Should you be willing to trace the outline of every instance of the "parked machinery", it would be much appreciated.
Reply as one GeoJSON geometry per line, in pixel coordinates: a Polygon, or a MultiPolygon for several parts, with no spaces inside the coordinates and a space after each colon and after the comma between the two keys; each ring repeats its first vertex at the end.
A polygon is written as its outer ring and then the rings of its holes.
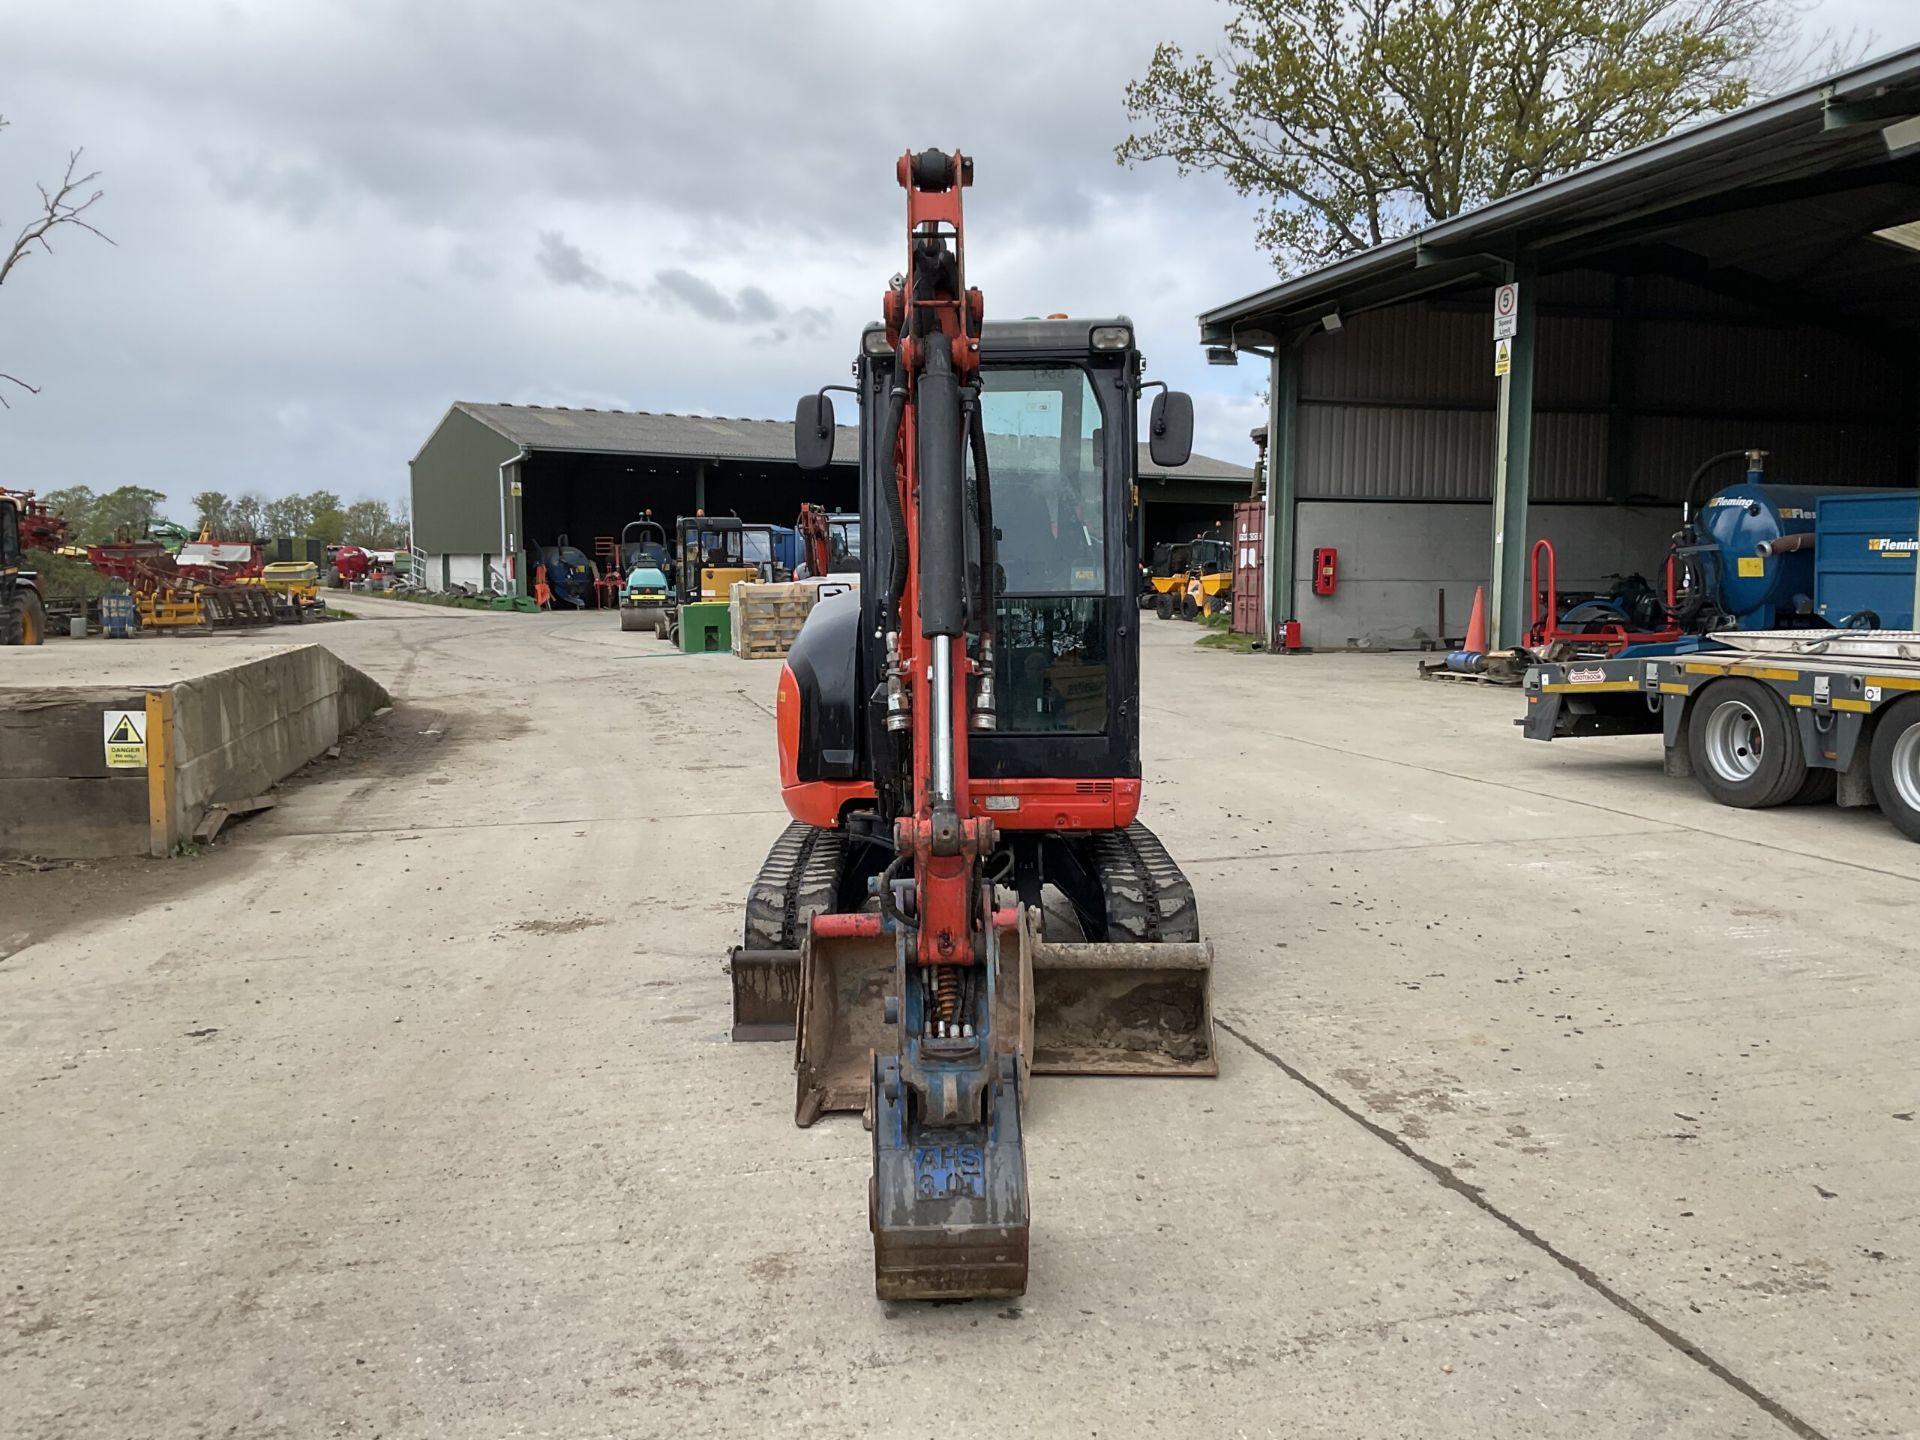
{"type": "Polygon", "coordinates": [[[543,566],[552,604],[577,609],[587,609],[594,597],[596,575],[592,564],[584,552],[572,545],[567,534],[560,534],[552,545],[530,544],[530,566],[543,566]]]}
{"type": "Polygon", "coordinates": [[[66,522],[30,492],[0,489],[0,645],[40,645],[45,638],[46,622],[45,598],[37,573],[24,565],[24,555],[30,550],[56,550],[66,536],[66,522]]]}
{"type": "Polygon", "coordinates": [[[1535,542],[1531,558],[1532,617],[1527,644],[1543,657],[1648,652],[1649,646],[1694,646],[1700,636],[1723,630],[1761,631],[1802,628],[1902,628],[1913,623],[1912,567],[1917,492],[1867,488],[1782,485],[1765,479],[1766,451],[1723,451],[1696,469],[1659,590],[1638,575],[1619,577],[1608,595],[1583,597],[1570,605],[1558,589],[1555,549],[1546,539],[1535,542]],[[1715,465],[1744,458],[1746,478],[1695,505],[1700,483],[1715,465]]]}
{"type": "Polygon", "coordinates": [[[734,583],[785,580],[792,570],[777,557],[798,548],[798,534],[790,528],[744,522],[736,516],[681,516],[677,523],[677,553],[674,564],[671,601],[656,623],[656,636],[679,643],[682,607],[703,603],[727,603],[734,583]]]}
{"type": "Polygon", "coordinates": [[[832,574],[857,574],[860,567],[860,517],[856,514],[830,513],[820,507],[803,502],[794,527],[802,546],[801,558],[811,576],[817,578],[832,574]]]}
{"type": "Polygon", "coordinates": [[[1189,568],[1184,591],[1180,597],[1178,612],[1183,619],[1193,620],[1227,611],[1231,605],[1233,576],[1232,547],[1226,539],[1212,536],[1195,539],[1190,546],[1189,568]]]}
{"type": "Polygon", "coordinates": [[[1674,546],[1667,635],[1629,635],[1600,655],[1556,654],[1526,671],[1527,713],[1520,722],[1531,740],[1642,733],[1662,735],[1669,775],[1697,777],[1716,801],[1739,809],[1836,800],[1843,806],[1879,805],[1905,834],[1920,840],[1920,689],[1920,636],[1912,632],[1920,491],[1782,486],[1763,480],[1761,451],[1747,454],[1748,479],[1715,494],[1689,518],[1674,546]]]}
{"type": "Polygon", "coordinates": [[[1140,605],[1142,609],[1152,608],[1160,618],[1170,618],[1175,612],[1188,576],[1191,546],[1185,542],[1163,542],[1155,544],[1150,563],[1145,569],[1145,588],[1141,591],[1140,605]]]}
{"type": "Polygon", "coordinates": [[[1233,576],[1231,544],[1220,536],[1208,535],[1185,542],[1162,542],[1155,547],[1140,600],[1141,608],[1152,608],[1159,618],[1198,619],[1230,608],[1233,576]]]}
{"type": "MultiPolygon", "coordinates": [[[[1138,822],[1140,717],[1133,503],[1142,361],[1125,318],[984,323],[981,293],[966,287],[960,194],[973,175],[965,157],[930,151],[901,158],[897,175],[908,196],[908,264],[884,299],[885,322],[863,333],[859,358],[862,585],[814,605],[781,671],[777,704],[781,790],[793,821],[749,893],[743,946],[732,959],[737,1039],[796,1035],[796,1123],[808,1125],[825,1111],[868,1111],[873,1126],[868,1205],[876,1293],[885,1299],[1020,1295],[1026,1289],[1029,1221],[1021,1109],[1030,1073],[1213,1075],[1209,945],[1201,939],[1192,888],[1158,840],[1138,822]]],[[[1154,401],[1149,429],[1155,464],[1184,463],[1193,433],[1190,399],[1165,392],[1154,401]]],[[[823,391],[800,402],[796,459],[821,473],[833,456],[834,409],[823,391]]]]}
{"type": "Polygon", "coordinates": [[[624,572],[619,600],[620,626],[623,632],[655,630],[668,608],[671,598],[667,573],[668,559],[665,529],[648,517],[628,522],[623,529],[617,559],[624,572]]]}

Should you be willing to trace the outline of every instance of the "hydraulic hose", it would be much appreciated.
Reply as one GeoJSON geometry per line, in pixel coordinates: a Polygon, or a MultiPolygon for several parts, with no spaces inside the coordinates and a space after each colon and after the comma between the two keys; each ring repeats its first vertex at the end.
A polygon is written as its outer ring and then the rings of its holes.
{"type": "Polygon", "coordinates": [[[881,462],[886,473],[881,485],[888,512],[891,533],[888,611],[893,621],[891,628],[898,628],[899,611],[906,587],[908,571],[908,534],[895,466],[898,439],[904,416],[906,393],[904,386],[896,385],[891,391],[883,438],[881,462]]]}
{"type": "Polygon", "coordinates": [[[914,857],[911,852],[898,853],[879,876],[877,896],[882,915],[900,929],[911,929],[911,923],[898,909],[894,898],[893,883],[912,865],[914,857]]]}
{"type": "Polygon", "coordinates": [[[980,543],[980,592],[978,624],[983,639],[990,641],[994,633],[994,602],[997,583],[997,538],[995,534],[987,448],[980,396],[977,390],[969,410],[969,435],[976,484],[980,543]]]}
{"type": "Polygon", "coordinates": [[[1743,458],[1750,453],[1750,448],[1745,447],[1716,453],[1700,464],[1692,473],[1683,492],[1683,503],[1688,518],[1698,509],[1696,494],[1700,482],[1713,467],[1729,459],[1743,458]]]}

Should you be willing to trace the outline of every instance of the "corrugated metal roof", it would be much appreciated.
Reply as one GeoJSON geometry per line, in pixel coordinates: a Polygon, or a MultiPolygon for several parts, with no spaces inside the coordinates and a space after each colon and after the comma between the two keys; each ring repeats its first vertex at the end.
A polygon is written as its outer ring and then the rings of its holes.
{"type": "Polygon", "coordinates": [[[1146,442],[1138,445],[1138,476],[1142,479],[1174,479],[1204,482],[1229,482],[1249,486],[1253,478],[1253,469],[1199,454],[1192,454],[1185,465],[1169,468],[1153,464],[1146,442]]]}
{"type": "MultiPolygon", "coordinates": [[[[1913,46],[1783,96],[1691,128],[1206,312],[1198,318],[1204,343],[1268,343],[1338,306],[1353,310],[1385,305],[1454,285],[1484,270],[1489,253],[1539,257],[1547,266],[1573,266],[1619,243],[1660,243],[1715,256],[1734,244],[1780,248],[1773,223],[1751,212],[1716,215],[1722,197],[1856,169],[1862,186],[1872,185],[1904,162],[1892,161],[1881,128],[1890,121],[1920,113],[1920,46],[1913,46]]],[[[1883,183],[1885,194],[1862,196],[1857,207],[1840,205],[1837,191],[1814,202],[1813,213],[1844,236],[1885,208],[1899,209],[1901,184],[1883,183]]],[[[1825,230],[1808,238],[1810,254],[1833,242],[1825,230]]],[[[1863,252],[1882,266],[1894,266],[1898,256],[1863,252]]]]}
{"type": "MultiPolygon", "coordinates": [[[[555,406],[455,402],[453,409],[463,411],[526,449],[623,454],[627,453],[740,462],[793,462],[793,422],[555,406]]],[[[838,426],[834,463],[850,465],[857,463],[859,434],[852,427],[838,426]]]]}
{"type": "MultiPolygon", "coordinates": [[[[793,462],[793,422],[555,406],[455,402],[451,409],[463,411],[511,441],[529,450],[619,454],[627,453],[740,462],[793,462]]],[[[1169,478],[1205,482],[1251,483],[1252,469],[1196,453],[1183,466],[1167,468],[1153,464],[1147,443],[1138,445],[1139,476],[1145,479],[1169,478]]],[[[834,464],[857,464],[859,441],[856,428],[838,425],[834,464]]]]}

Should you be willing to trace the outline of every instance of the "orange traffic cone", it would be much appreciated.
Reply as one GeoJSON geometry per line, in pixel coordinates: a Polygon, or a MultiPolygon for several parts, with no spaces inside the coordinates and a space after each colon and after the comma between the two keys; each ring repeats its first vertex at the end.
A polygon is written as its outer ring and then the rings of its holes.
{"type": "Polygon", "coordinates": [[[1469,652],[1484,653],[1488,650],[1488,633],[1484,590],[1483,586],[1476,588],[1464,649],[1469,652]]]}

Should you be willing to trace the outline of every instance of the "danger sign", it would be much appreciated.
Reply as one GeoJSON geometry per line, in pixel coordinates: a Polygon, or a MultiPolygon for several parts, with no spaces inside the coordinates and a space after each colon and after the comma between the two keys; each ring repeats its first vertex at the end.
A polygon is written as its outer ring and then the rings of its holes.
{"type": "Polygon", "coordinates": [[[146,718],[144,711],[110,710],[103,715],[105,761],[107,768],[143,768],[147,767],[146,718]]]}

